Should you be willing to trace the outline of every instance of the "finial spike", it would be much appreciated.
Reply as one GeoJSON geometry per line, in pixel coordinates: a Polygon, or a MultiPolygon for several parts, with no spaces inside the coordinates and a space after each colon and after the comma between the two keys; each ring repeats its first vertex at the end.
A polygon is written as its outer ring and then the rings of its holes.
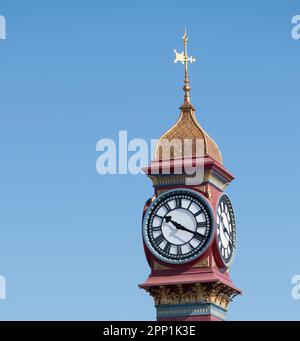
{"type": "Polygon", "coordinates": [[[175,54],[175,58],[174,63],[181,62],[185,66],[184,87],[183,86],[184,94],[184,104],[190,104],[190,97],[189,93],[191,89],[189,84],[188,69],[188,63],[192,63],[196,61],[195,57],[190,56],[189,58],[188,54],[187,47],[188,38],[186,28],[184,30],[183,40],[184,46],[184,51],[180,53],[179,53],[175,50],[174,49],[175,54]]]}

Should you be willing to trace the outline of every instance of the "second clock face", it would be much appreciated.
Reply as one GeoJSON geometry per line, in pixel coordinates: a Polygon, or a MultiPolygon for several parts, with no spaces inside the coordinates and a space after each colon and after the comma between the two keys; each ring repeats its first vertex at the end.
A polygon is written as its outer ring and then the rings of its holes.
{"type": "Polygon", "coordinates": [[[157,198],[149,208],[145,217],[143,231],[145,243],[153,254],[160,259],[168,263],[178,264],[188,262],[198,257],[204,252],[212,237],[213,227],[213,218],[209,207],[205,200],[195,192],[184,190],[177,190],[167,192],[157,198]]]}
{"type": "Polygon", "coordinates": [[[236,232],[235,219],[233,210],[231,202],[227,195],[223,194],[220,199],[217,209],[217,215],[216,219],[217,225],[217,244],[221,258],[224,264],[224,265],[228,267],[233,259],[234,253],[236,246],[236,232]]]}

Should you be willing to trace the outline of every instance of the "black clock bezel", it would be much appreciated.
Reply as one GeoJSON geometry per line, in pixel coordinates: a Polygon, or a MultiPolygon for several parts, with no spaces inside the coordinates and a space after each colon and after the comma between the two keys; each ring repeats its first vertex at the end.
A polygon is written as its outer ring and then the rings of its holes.
{"type": "Polygon", "coordinates": [[[211,207],[209,202],[199,193],[195,191],[182,188],[183,189],[177,189],[171,190],[164,192],[155,199],[148,208],[144,217],[143,224],[143,238],[146,245],[150,252],[157,258],[165,263],[172,264],[185,264],[191,262],[200,257],[204,254],[211,245],[213,238],[215,230],[215,221],[213,211],[211,207]],[[209,223],[209,227],[208,232],[204,243],[197,247],[185,256],[180,257],[176,254],[177,255],[172,255],[165,252],[158,247],[153,241],[153,237],[149,231],[151,225],[150,224],[155,214],[160,208],[164,200],[169,201],[171,196],[174,196],[176,200],[176,194],[181,198],[185,196],[189,199],[191,199],[199,205],[203,207],[207,216],[209,223]]]}

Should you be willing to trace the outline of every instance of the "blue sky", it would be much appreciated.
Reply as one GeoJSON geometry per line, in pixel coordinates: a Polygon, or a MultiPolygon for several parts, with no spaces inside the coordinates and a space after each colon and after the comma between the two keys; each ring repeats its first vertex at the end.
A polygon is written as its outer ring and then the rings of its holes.
{"type": "Polygon", "coordinates": [[[237,177],[227,190],[235,206],[238,225],[238,251],[231,272],[234,283],[245,291],[230,307],[228,315],[229,320],[276,319],[300,319],[300,302],[291,298],[291,277],[300,273],[300,226],[295,216],[299,209],[299,136],[300,110],[299,106],[300,42],[291,38],[291,18],[300,12],[300,0],[202,1],[82,1],[31,1],[1,0],[0,13],[7,19],[7,39],[0,42],[0,274],[7,278],[7,301],[0,301],[0,319],[43,319],[141,320],[155,319],[153,301],[136,285],[146,279],[149,269],[145,260],[141,240],[141,216],[144,203],[152,194],[151,182],[143,175],[100,176],[94,168],[98,154],[94,148],[101,137],[117,138],[119,130],[127,130],[129,138],[157,138],[176,121],[182,101],[182,67],[173,64],[173,48],[181,49],[183,28],[187,26],[190,37],[189,50],[198,60],[191,68],[191,97],[201,124],[218,143],[223,155],[225,166],[237,177]]]}

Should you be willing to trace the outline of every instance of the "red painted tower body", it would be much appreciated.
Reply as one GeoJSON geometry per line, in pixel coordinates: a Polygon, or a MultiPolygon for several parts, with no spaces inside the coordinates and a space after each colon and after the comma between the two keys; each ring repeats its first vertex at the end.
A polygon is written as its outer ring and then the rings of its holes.
{"type": "Polygon", "coordinates": [[[188,63],[195,61],[193,57],[188,57],[186,32],[183,38],[185,50],[180,54],[176,52],[176,61],[182,62],[185,66],[184,104],[180,107],[181,111],[179,119],[174,126],[161,137],[156,147],[155,157],[150,166],[143,170],[152,181],[155,192],[153,197],[145,204],[143,216],[143,237],[145,253],[151,272],[147,280],[138,286],[144,289],[154,298],[158,320],[208,321],[225,319],[228,304],[242,291],[234,287],[229,274],[229,268],[236,249],[236,228],[232,205],[224,190],[234,177],[224,166],[221,154],[217,145],[202,128],[198,122],[189,96],[188,63]]]}

